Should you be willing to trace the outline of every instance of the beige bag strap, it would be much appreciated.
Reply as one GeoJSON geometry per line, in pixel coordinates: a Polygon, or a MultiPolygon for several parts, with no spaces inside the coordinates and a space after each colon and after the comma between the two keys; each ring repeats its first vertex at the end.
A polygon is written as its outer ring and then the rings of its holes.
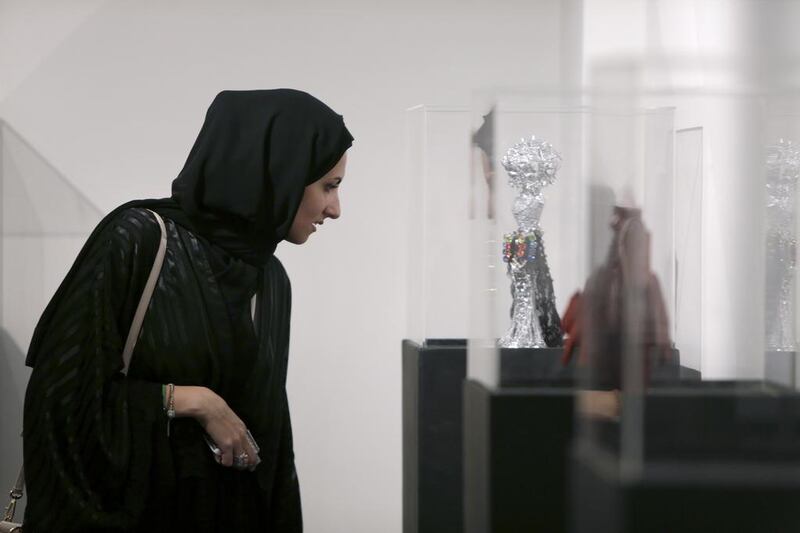
{"type": "Polygon", "coordinates": [[[138,339],[142,324],[162,268],[167,245],[167,238],[165,226],[163,220],[156,212],[148,210],[154,215],[159,225],[161,232],[161,238],[157,254],[148,279],[145,286],[134,316],[124,348],[122,356],[123,360],[123,374],[127,375],[134,348],[138,339]]]}
{"type": "MultiPolygon", "coordinates": [[[[161,237],[156,257],[136,310],[123,351],[123,374],[127,375],[131,359],[142,325],[148,307],[162,268],[167,246],[167,235],[165,225],[160,215],[153,211],[148,209],[155,218],[160,228],[161,237]]],[[[5,511],[3,521],[12,522],[14,518],[16,503],[24,495],[24,465],[20,470],[15,484],[10,493],[11,500],[5,511]]]]}
{"type": "MultiPolygon", "coordinates": [[[[10,501],[4,512],[3,521],[9,523],[13,522],[17,501],[23,496],[24,490],[24,468],[21,467],[15,484],[9,494],[10,498],[10,501]]],[[[9,531],[14,531],[14,529],[9,529],[9,531]]]]}

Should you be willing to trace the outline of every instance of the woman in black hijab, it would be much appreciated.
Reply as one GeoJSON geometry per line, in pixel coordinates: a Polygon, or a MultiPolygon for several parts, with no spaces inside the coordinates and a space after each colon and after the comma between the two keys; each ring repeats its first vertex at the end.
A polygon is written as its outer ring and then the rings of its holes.
{"type": "Polygon", "coordinates": [[[292,449],[292,435],[285,389],[291,296],[288,278],[274,251],[281,239],[300,244],[326,219],[339,217],[338,187],[344,174],[347,151],[353,140],[341,116],[305,92],[284,89],[256,91],[224,91],[216,97],[169,199],[132,201],[112,211],[95,229],[39,321],[26,360],[33,369],[24,403],[24,460],[29,495],[25,515],[25,533],[72,531],[271,531],[302,531],[299,491],[292,449]],[[122,346],[158,248],[160,229],[149,208],[165,219],[168,245],[164,264],[126,377],[122,375],[122,346]],[[165,401],[166,384],[174,384],[175,419],[168,418],[165,401]],[[208,440],[221,447],[221,455],[212,454],[208,440]]]}

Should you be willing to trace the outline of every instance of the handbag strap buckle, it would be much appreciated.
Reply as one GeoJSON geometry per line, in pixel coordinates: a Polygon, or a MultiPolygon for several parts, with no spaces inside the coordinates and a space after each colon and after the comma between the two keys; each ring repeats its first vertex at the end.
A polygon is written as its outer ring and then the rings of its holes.
{"type": "Polygon", "coordinates": [[[5,509],[3,521],[12,522],[14,518],[16,507],[17,502],[19,497],[15,497],[12,490],[12,498],[9,504],[5,509]]]}

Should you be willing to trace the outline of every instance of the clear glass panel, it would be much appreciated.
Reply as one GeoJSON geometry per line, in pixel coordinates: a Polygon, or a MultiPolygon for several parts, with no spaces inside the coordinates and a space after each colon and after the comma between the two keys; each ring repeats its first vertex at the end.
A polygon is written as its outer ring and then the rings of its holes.
{"type": "MultiPolygon", "coordinates": [[[[589,208],[590,227],[586,248],[592,270],[584,292],[584,345],[588,372],[584,375],[577,427],[581,460],[617,470],[619,483],[661,483],[667,474],[674,483],[693,483],[701,476],[705,485],[718,491],[734,482],[711,463],[740,475],[742,484],[750,478],[741,465],[764,467],[782,461],[798,460],[796,375],[797,296],[797,179],[800,175],[800,154],[795,143],[800,125],[800,99],[795,91],[766,86],[733,91],[720,88],[657,90],[644,83],[648,76],[634,64],[604,65],[591,98],[589,208]]],[[[707,63],[709,79],[731,80],[730,65],[707,63]]]]}
{"type": "Polygon", "coordinates": [[[636,93],[597,92],[592,103],[590,207],[589,251],[592,268],[582,295],[581,307],[584,321],[580,339],[582,360],[589,366],[583,397],[589,416],[585,419],[587,434],[602,446],[619,452],[623,469],[633,473],[642,467],[646,392],[649,386],[677,383],[680,377],[680,351],[674,349],[675,268],[676,264],[674,210],[675,186],[675,142],[674,109],[669,107],[648,107],[636,93]]]}
{"type": "Polygon", "coordinates": [[[697,125],[675,130],[675,188],[674,215],[675,261],[674,272],[675,300],[673,305],[674,313],[670,315],[674,324],[672,336],[680,350],[681,365],[699,371],[701,370],[702,339],[702,317],[703,303],[701,287],[702,263],[702,240],[703,224],[702,209],[704,182],[703,177],[703,128],[697,125]]]}
{"type": "MultiPolygon", "coordinates": [[[[22,458],[20,433],[22,426],[22,405],[29,371],[24,365],[25,354],[38,318],[94,226],[101,218],[100,212],[8,124],[0,121],[0,403],[0,419],[5,430],[0,441],[0,482],[3,487],[9,486],[16,477],[22,458]]],[[[18,518],[23,511],[18,509],[18,518]]]]}
{"type": "Polygon", "coordinates": [[[469,188],[470,112],[465,108],[434,106],[417,106],[406,111],[408,158],[408,173],[414,199],[410,205],[409,222],[409,295],[408,310],[409,338],[421,344],[429,339],[464,339],[467,335],[468,313],[468,238],[469,188]]]}
{"type": "Polygon", "coordinates": [[[797,182],[800,172],[800,102],[797,95],[783,94],[768,97],[766,104],[764,147],[765,205],[765,332],[764,377],[769,381],[797,388],[797,323],[798,319],[797,262],[798,209],[797,182]]]}

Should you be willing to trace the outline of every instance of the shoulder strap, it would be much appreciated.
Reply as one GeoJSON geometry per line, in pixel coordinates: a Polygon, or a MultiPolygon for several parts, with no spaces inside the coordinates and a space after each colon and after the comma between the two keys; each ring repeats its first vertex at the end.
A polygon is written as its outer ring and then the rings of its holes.
{"type": "MultiPolygon", "coordinates": [[[[162,268],[167,246],[167,237],[165,225],[162,218],[155,212],[148,209],[155,218],[160,228],[161,237],[156,257],[136,310],[122,354],[124,366],[122,372],[127,375],[133,351],[137,342],[143,321],[162,268]]],[[[13,520],[16,503],[24,494],[24,465],[20,470],[15,484],[10,494],[11,502],[5,512],[4,520],[9,522],[13,520]]]]}
{"type": "Polygon", "coordinates": [[[167,239],[165,226],[162,218],[155,212],[148,209],[155,217],[159,225],[161,232],[161,237],[157,254],[148,279],[145,286],[134,316],[126,341],[122,355],[123,361],[123,374],[127,375],[134,348],[138,339],[142,324],[162,268],[167,245],[167,239]]]}

